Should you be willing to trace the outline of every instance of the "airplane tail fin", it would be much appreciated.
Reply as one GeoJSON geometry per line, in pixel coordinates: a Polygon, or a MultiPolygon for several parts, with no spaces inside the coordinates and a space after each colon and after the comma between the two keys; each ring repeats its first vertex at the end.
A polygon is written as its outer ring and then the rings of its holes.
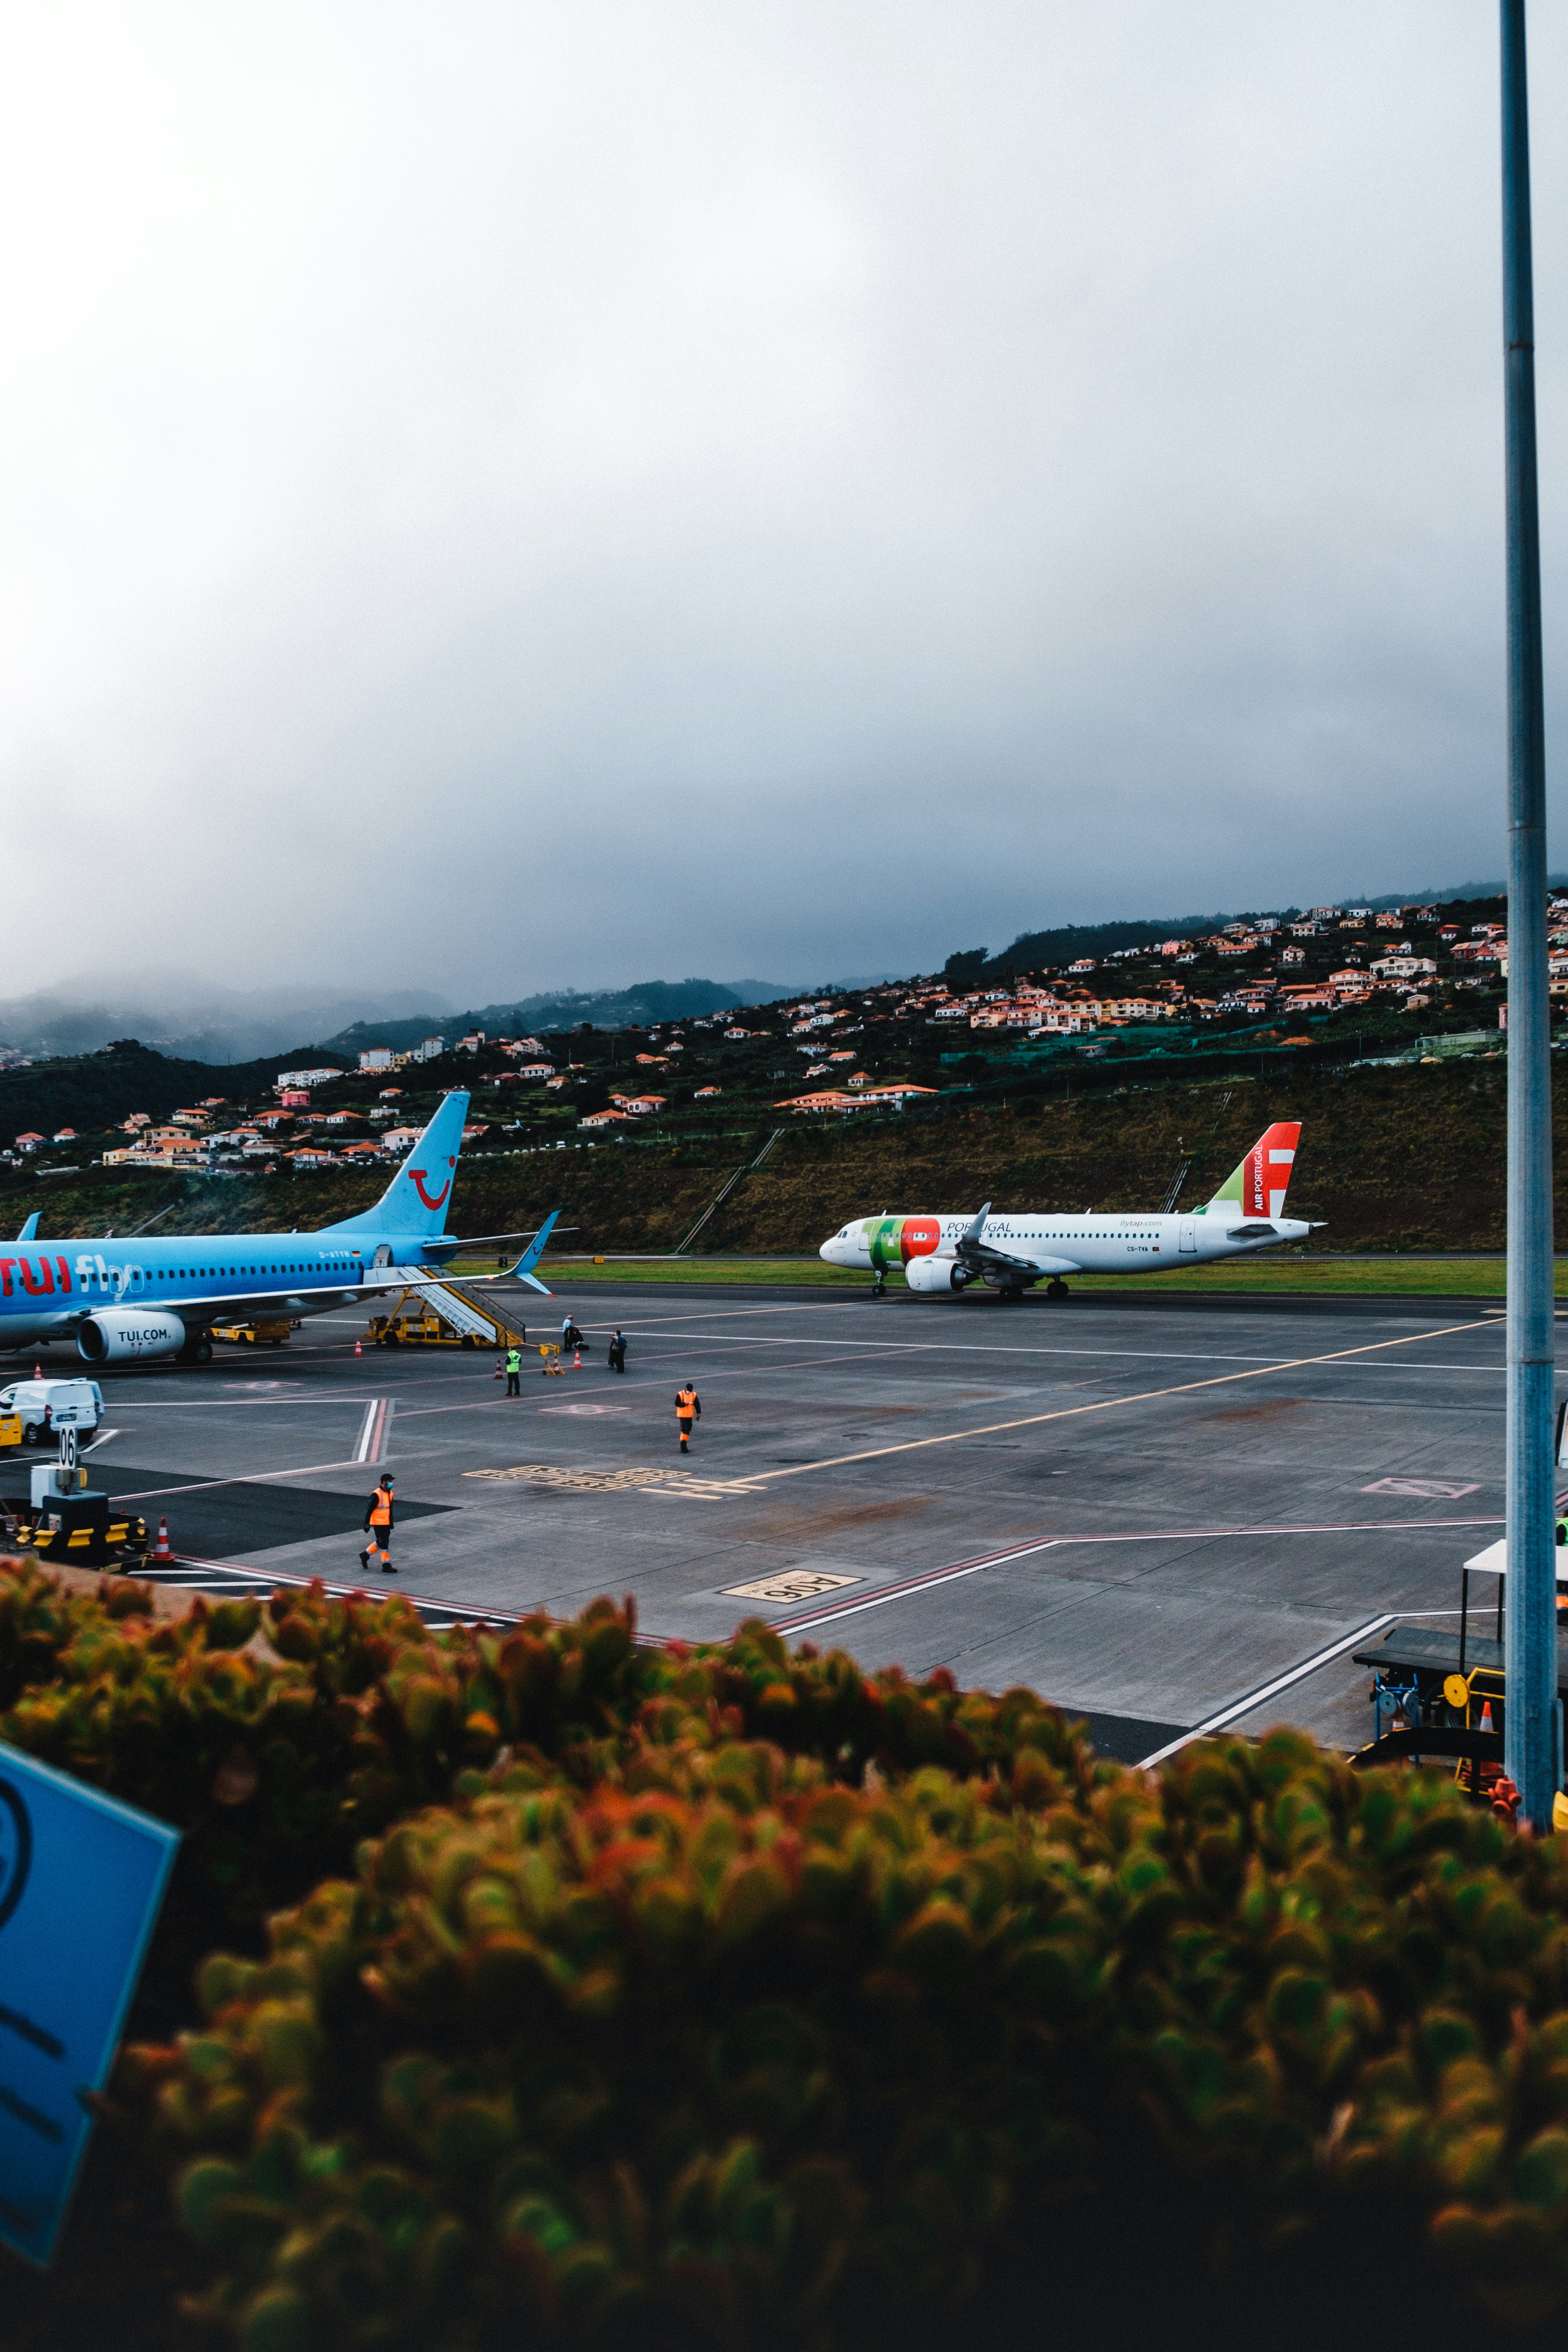
{"type": "Polygon", "coordinates": [[[395,1234],[437,1235],[445,1229],[470,1097],[465,1090],[448,1093],[379,1201],[366,1212],[322,1229],[329,1232],[374,1231],[395,1234]]]}
{"type": "Polygon", "coordinates": [[[546,1297],[555,1296],[533,1272],[541,1257],[551,1233],[562,1213],[558,1210],[550,1213],[529,1245],[520,1255],[511,1271],[512,1275],[546,1297]]]}
{"type": "Polygon", "coordinates": [[[1210,1210],[1237,1206],[1246,1217],[1274,1218],[1282,1215],[1301,1123],[1281,1122],[1269,1126],[1207,1203],[1210,1210]]]}
{"type": "Polygon", "coordinates": [[[17,1243],[30,1242],[36,1238],[40,1213],[35,1212],[26,1220],[16,1236],[17,1243]]]}

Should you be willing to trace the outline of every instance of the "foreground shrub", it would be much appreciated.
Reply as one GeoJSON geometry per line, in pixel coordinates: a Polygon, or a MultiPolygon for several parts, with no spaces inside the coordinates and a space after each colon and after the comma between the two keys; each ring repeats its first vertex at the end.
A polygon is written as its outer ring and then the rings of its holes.
{"type": "Polygon", "coordinates": [[[68,1590],[34,1563],[0,1563],[0,1738],[177,1825],[184,1838],[149,1981],[149,1997],[183,2015],[193,1964],[216,1942],[259,1941],[266,1916],[353,1866],[359,1843],[416,1809],[483,1786],[483,1775],[520,1747],[550,1762],[579,1787],[599,1786],[649,1744],[699,1747],[761,1734],[852,1785],[871,1767],[890,1778],[933,1760],[962,1775],[988,1769],[1031,1748],[1055,1756],[1089,1782],[1097,1768],[1058,1713],[1030,1693],[962,1694],[945,1672],[914,1684],[896,1669],[867,1676],[845,1654],[794,1654],[761,1622],[709,1649],[637,1643],[633,1609],[598,1601],[576,1621],[530,1620],[519,1628],[430,1632],[406,1600],[331,1599],[321,1586],[279,1591],[268,1601],[197,1602],[185,1618],[156,1621],[148,1587],[106,1578],[95,1594],[68,1590]]]}
{"type": "Polygon", "coordinates": [[[1234,2316],[1255,2290],[1275,2341],[1396,2299],[1432,2341],[1550,2320],[1568,2274],[1568,1863],[1468,1808],[1436,1775],[1358,1777],[1295,1735],[1186,1750],[1156,1780],[1028,1747],[984,1777],[921,1766],[897,1786],[852,1788],[773,1742],[644,1740],[623,1754],[614,1783],[585,1788],[542,1752],[501,1765],[485,1791],[413,1816],[363,1850],[357,1871],[273,1922],[268,1959],[211,1958],[201,1976],[205,2029],[131,2058],[126,2084],[151,2106],[187,2222],[216,2265],[206,2308],[251,2352],[372,2344],[465,2352],[496,2345],[880,2347],[1078,2315],[1111,2331],[1142,2277],[1167,2330],[1181,2314],[1234,2316]]]}

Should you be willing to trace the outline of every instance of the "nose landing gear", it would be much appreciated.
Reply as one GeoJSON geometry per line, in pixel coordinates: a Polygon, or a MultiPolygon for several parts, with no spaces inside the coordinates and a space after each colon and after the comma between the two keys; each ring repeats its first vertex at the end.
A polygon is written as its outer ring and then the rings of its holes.
{"type": "Polygon", "coordinates": [[[1065,1300],[1068,1296],[1068,1286],[1060,1276],[1052,1277],[1047,1287],[1046,1294],[1047,1299],[1055,1301],[1065,1300]]]}

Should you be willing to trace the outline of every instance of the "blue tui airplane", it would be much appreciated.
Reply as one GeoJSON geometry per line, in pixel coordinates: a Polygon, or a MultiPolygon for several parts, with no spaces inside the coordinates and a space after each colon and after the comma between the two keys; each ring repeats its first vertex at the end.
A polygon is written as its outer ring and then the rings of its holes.
{"type": "MultiPolygon", "coordinates": [[[[210,1328],[246,1320],[304,1317],[352,1304],[387,1286],[391,1268],[442,1265],[465,1244],[444,1232],[470,1097],[449,1092],[378,1202],[367,1212],[313,1232],[37,1242],[34,1216],[0,1260],[0,1349],[73,1338],[82,1361],[100,1365],[174,1357],[189,1363],[211,1360],[210,1328]]],[[[534,1272],[559,1211],[547,1219],[509,1272],[550,1297],[534,1272]]]]}

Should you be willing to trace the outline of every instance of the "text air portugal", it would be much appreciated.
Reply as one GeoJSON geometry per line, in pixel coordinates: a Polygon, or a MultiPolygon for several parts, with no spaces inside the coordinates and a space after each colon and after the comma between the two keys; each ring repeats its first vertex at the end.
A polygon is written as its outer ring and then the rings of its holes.
{"type": "Polygon", "coordinates": [[[1282,1214],[1300,1129],[1300,1122],[1272,1124],[1243,1161],[1242,1205],[1247,1216],[1274,1220],[1282,1214]]]}

